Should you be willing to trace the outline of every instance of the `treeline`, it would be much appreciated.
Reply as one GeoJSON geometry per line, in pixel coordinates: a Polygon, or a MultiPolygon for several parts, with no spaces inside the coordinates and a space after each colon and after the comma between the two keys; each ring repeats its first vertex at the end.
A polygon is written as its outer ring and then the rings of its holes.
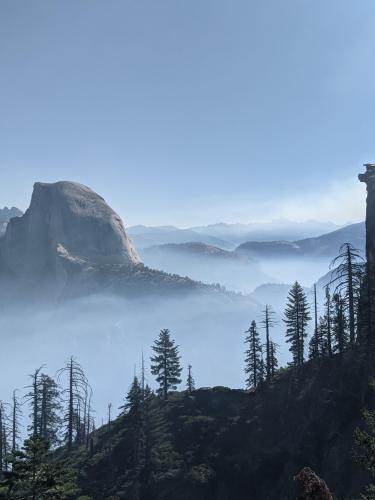
{"type": "MultiPolygon", "coordinates": [[[[311,306],[302,286],[296,280],[289,293],[287,303],[282,321],[285,325],[285,338],[292,356],[292,361],[290,365],[298,368],[308,359],[331,357],[336,354],[342,355],[346,350],[367,339],[361,338],[362,324],[366,322],[366,315],[363,310],[365,288],[364,284],[366,279],[365,264],[359,252],[350,243],[346,243],[341,246],[338,256],[331,263],[331,278],[325,288],[324,314],[318,316],[317,289],[314,284],[314,302],[311,306]],[[307,342],[310,322],[314,321],[313,333],[307,342]]],[[[278,346],[271,338],[271,329],[276,324],[274,311],[268,304],[262,314],[261,326],[265,333],[265,338],[263,343],[257,324],[253,319],[250,327],[246,332],[245,342],[247,346],[245,353],[246,388],[254,389],[263,381],[270,381],[275,375],[278,365],[277,354],[278,346]]]]}
{"type": "MultiPolygon", "coordinates": [[[[30,383],[22,399],[15,390],[10,403],[0,402],[0,498],[79,498],[74,474],[66,465],[55,460],[54,449],[64,449],[66,458],[77,450],[85,449],[88,457],[94,454],[95,423],[93,405],[93,391],[81,365],[72,357],[53,377],[45,373],[44,366],[37,369],[29,377],[30,383]],[[25,430],[21,429],[21,422],[27,414],[30,420],[25,430]],[[27,433],[28,437],[21,448],[21,438],[27,433]]],[[[301,285],[297,281],[291,288],[284,314],[285,335],[292,357],[291,366],[299,368],[306,360],[341,355],[348,349],[361,342],[361,317],[363,323],[363,294],[365,275],[363,262],[358,252],[348,243],[341,247],[339,255],[332,263],[332,277],[325,291],[324,313],[319,317],[316,285],[314,289],[314,303],[312,308],[301,285]],[[313,334],[308,342],[308,330],[312,320],[314,324],[313,334]]],[[[134,376],[130,389],[117,413],[116,425],[123,420],[126,435],[127,449],[122,459],[127,476],[126,483],[138,499],[140,488],[151,488],[158,470],[168,469],[173,452],[169,447],[168,433],[160,409],[163,401],[167,404],[169,397],[181,384],[182,365],[178,347],[168,329],[162,329],[151,348],[150,368],[157,385],[155,393],[146,382],[143,355],[141,375],[134,376]]],[[[269,383],[280,369],[277,355],[279,347],[271,336],[276,323],[276,315],[271,306],[265,305],[259,325],[254,320],[246,332],[245,368],[247,389],[256,389],[260,383],[269,383]],[[261,328],[265,332],[262,340],[260,332],[261,328]]],[[[189,365],[185,388],[187,396],[196,389],[191,365],[189,365]]],[[[112,404],[108,404],[108,416],[105,428],[109,432],[114,424],[112,404]]]]}
{"type": "MultiPolygon", "coordinates": [[[[65,365],[53,377],[45,373],[44,366],[38,368],[29,376],[30,382],[22,398],[15,389],[10,404],[0,400],[0,498],[77,498],[74,475],[69,468],[53,459],[54,450],[60,448],[66,450],[67,456],[75,450],[84,448],[88,454],[93,454],[95,423],[93,405],[93,392],[83,368],[72,356],[65,365]],[[23,430],[22,423],[29,416],[29,424],[23,430]],[[21,447],[22,438],[27,432],[28,436],[21,447]]],[[[163,426],[160,418],[151,408],[153,399],[167,400],[170,394],[182,382],[181,377],[182,369],[178,347],[172,338],[169,330],[163,328],[152,346],[151,372],[155,377],[158,387],[155,393],[145,381],[145,369],[143,357],[141,378],[135,375],[129,391],[116,417],[126,417],[131,434],[129,440],[133,458],[137,463],[138,471],[142,456],[146,464],[150,462],[151,445],[157,433],[159,442],[166,442],[162,432],[163,426]]],[[[189,365],[186,386],[187,394],[195,390],[195,384],[191,365],[189,365]]],[[[108,404],[107,428],[112,425],[112,404],[108,404]]]]}

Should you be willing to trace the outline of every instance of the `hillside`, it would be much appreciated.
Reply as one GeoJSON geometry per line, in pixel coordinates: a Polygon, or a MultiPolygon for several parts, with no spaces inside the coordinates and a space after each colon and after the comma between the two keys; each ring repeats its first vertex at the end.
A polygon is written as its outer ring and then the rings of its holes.
{"type": "Polygon", "coordinates": [[[131,417],[127,415],[98,430],[94,435],[91,453],[86,453],[83,448],[75,453],[71,463],[79,470],[80,485],[84,494],[92,496],[95,500],[129,498],[181,500],[248,500],[252,498],[259,500],[289,500],[297,495],[292,478],[307,464],[326,480],[335,495],[348,497],[357,496],[367,479],[352,461],[353,433],[355,427],[362,424],[362,408],[373,404],[373,395],[368,389],[368,375],[373,374],[357,352],[348,352],[342,360],[337,357],[307,363],[297,371],[291,369],[280,372],[271,385],[261,387],[255,392],[227,389],[222,387],[195,390],[192,394],[174,392],[167,403],[153,397],[150,408],[151,456],[148,469],[141,472],[139,496],[134,496],[136,471],[131,469],[132,429],[131,417]]]}
{"type": "Polygon", "coordinates": [[[275,281],[272,277],[262,270],[258,262],[252,258],[214,246],[198,242],[161,245],[144,249],[140,251],[143,262],[150,267],[192,278],[207,283],[219,283],[228,289],[243,293],[247,293],[259,285],[266,282],[275,281]]]}
{"type": "Polygon", "coordinates": [[[242,244],[237,247],[235,252],[244,255],[262,259],[269,258],[332,258],[336,256],[341,244],[347,241],[364,253],[365,245],[365,225],[363,221],[362,223],[353,224],[321,236],[312,238],[304,239],[292,242],[288,241],[259,242],[251,241],[242,244]]]}

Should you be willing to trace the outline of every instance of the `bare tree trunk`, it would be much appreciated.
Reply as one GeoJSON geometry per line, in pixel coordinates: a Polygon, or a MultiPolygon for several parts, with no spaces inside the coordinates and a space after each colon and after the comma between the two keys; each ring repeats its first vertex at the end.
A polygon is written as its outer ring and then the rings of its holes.
{"type": "Polygon", "coordinates": [[[69,380],[69,396],[68,419],[68,448],[71,449],[73,442],[73,425],[74,405],[73,382],[73,359],[72,357],[70,361],[69,380]]]}

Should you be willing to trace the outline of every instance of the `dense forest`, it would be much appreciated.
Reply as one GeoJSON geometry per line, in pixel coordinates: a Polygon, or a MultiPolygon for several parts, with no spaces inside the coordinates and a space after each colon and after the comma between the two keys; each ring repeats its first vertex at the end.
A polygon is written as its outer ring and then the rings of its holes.
{"type": "MultiPolygon", "coordinates": [[[[297,282],[291,287],[284,313],[285,337],[292,358],[288,366],[278,367],[278,345],[271,339],[276,320],[272,306],[266,304],[259,325],[253,319],[244,335],[244,389],[233,390],[222,387],[197,389],[192,366],[188,365],[187,381],[181,381],[182,364],[179,349],[168,329],[162,330],[153,345],[150,366],[157,390],[153,391],[145,381],[145,359],[140,375],[135,375],[121,407],[117,410],[109,403],[105,422],[96,430],[93,391],[80,363],[73,357],[52,377],[42,365],[29,376],[29,384],[24,395],[15,389],[10,402],[0,401],[0,467],[2,472],[0,498],[45,499],[156,499],[160,498],[195,499],[258,498],[290,498],[299,487],[308,489],[301,477],[293,478],[304,466],[312,466],[320,473],[327,471],[325,478],[340,499],[349,492],[358,494],[368,480],[365,470],[374,472],[375,418],[369,406],[362,419],[361,410],[371,404],[373,347],[370,332],[367,268],[358,251],[349,244],[344,244],[332,265],[331,279],[325,290],[324,313],[319,317],[316,286],[312,308],[301,285],[297,282]],[[344,456],[329,456],[333,449],[344,456]],[[27,428],[21,427],[26,417],[29,421],[27,428]]],[[[332,498],[324,482],[311,472],[328,496],[315,498],[332,498]]],[[[370,486],[366,498],[371,498],[374,487],[370,486]]]]}

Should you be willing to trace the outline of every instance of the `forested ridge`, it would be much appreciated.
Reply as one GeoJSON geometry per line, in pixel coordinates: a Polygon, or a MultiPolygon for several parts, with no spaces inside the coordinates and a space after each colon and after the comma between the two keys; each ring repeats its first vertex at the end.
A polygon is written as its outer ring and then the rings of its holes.
{"type": "MultiPolygon", "coordinates": [[[[238,390],[221,387],[201,388],[194,376],[194,367],[186,362],[169,329],[161,330],[153,343],[151,359],[142,359],[140,374],[136,372],[118,410],[109,402],[106,417],[96,415],[93,403],[95,394],[79,361],[72,356],[59,371],[51,376],[43,365],[29,375],[27,389],[15,390],[9,402],[0,401],[0,498],[30,499],[133,500],[235,500],[256,499],[285,500],[295,498],[316,500],[374,498],[375,487],[371,483],[375,470],[375,344],[373,252],[370,247],[374,235],[372,219],[367,219],[367,263],[350,243],[345,243],[331,265],[331,280],[325,288],[325,302],[318,307],[317,286],[311,304],[298,281],[291,287],[282,320],[291,361],[285,366],[280,366],[277,345],[273,338],[276,317],[271,305],[265,305],[260,321],[249,317],[249,328],[243,332],[244,350],[243,364],[244,386],[238,390]],[[150,388],[145,377],[147,366],[155,381],[150,388]],[[187,367],[187,378],[182,380],[183,366],[187,367]],[[100,417],[103,424],[95,428],[100,417]]],[[[215,345],[207,356],[207,364],[215,353],[215,345]]],[[[375,166],[371,166],[369,176],[374,180],[375,166]]]]}

